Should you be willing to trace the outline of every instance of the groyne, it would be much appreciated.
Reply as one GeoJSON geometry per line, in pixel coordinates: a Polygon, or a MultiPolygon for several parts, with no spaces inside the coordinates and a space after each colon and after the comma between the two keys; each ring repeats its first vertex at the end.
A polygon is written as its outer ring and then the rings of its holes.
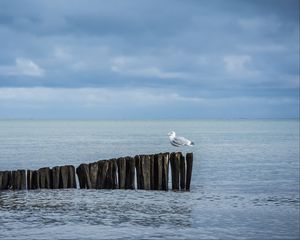
{"type": "Polygon", "coordinates": [[[71,165],[48,167],[44,167],[37,170],[30,170],[0,171],[0,190],[14,190],[53,189],[77,188],[77,181],[80,189],[132,189],[155,190],[169,190],[169,174],[171,178],[171,190],[178,190],[189,191],[191,182],[193,161],[193,153],[187,153],[185,157],[181,152],[173,152],[171,153],[164,153],[145,155],[137,155],[134,157],[122,157],[115,159],[105,160],[101,160],[91,163],[85,163],[81,164],[76,168],[71,165]]]}

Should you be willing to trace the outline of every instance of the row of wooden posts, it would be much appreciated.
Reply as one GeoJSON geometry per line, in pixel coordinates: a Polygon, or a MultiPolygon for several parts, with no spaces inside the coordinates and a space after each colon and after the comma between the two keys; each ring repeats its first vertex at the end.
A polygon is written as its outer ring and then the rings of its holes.
{"type": "Polygon", "coordinates": [[[0,171],[0,190],[5,190],[9,189],[14,190],[49,189],[72,188],[77,188],[76,179],[76,173],[78,177],[79,187],[82,189],[131,189],[157,190],[168,190],[169,174],[169,165],[170,165],[172,185],[172,190],[190,190],[190,186],[192,173],[193,157],[193,153],[187,153],[185,157],[181,152],[174,152],[172,153],[162,153],[150,155],[138,155],[134,157],[122,157],[117,159],[103,160],[88,164],[81,164],[75,169],[73,165],[57,166],[52,168],[46,167],[35,170],[0,171]]]}

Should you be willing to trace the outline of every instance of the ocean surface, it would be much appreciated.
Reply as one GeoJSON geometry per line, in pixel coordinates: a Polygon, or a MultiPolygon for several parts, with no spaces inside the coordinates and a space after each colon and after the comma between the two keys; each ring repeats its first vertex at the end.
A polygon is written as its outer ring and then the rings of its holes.
{"type": "Polygon", "coordinates": [[[102,159],[139,154],[155,153],[179,150],[169,145],[167,133],[172,130],[194,141],[196,147],[179,149],[185,152],[194,152],[193,174],[190,192],[127,190],[82,190],[78,189],[64,190],[1,191],[0,196],[0,239],[7,239],[299,239],[299,120],[273,120],[164,121],[20,121],[14,120],[10,121],[2,120],[0,124],[0,170],[37,169],[41,167],[72,164],[76,167],[81,163],[87,163],[102,159]]]}

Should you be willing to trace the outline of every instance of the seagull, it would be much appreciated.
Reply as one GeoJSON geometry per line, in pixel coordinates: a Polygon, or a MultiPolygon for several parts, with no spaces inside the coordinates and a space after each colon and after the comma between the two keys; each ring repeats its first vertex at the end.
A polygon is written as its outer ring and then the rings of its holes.
{"type": "Polygon", "coordinates": [[[177,137],[175,132],[173,131],[172,131],[168,133],[169,139],[171,144],[176,147],[185,146],[194,146],[194,143],[191,141],[183,137],[177,137]]]}

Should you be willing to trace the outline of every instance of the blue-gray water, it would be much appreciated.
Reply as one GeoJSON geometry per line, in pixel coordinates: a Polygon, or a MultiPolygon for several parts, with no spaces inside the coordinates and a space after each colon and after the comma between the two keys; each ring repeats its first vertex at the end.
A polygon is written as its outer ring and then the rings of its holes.
{"type": "Polygon", "coordinates": [[[0,170],[25,169],[36,169],[42,167],[69,164],[77,166],[81,163],[121,156],[149,153],[155,153],[176,150],[168,142],[167,134],[171,129],[191,139],[196,143],[196,147],[182,150],[194,152],[194,165],[191,188],[191,192],[175,192],[116,190],[59,190],[7,191],[0,192],[0,238],[7,239],[166,239],[299,239],[299,124],[298,120],[276,121],[244,121],[0,121],[0,170]]]}

